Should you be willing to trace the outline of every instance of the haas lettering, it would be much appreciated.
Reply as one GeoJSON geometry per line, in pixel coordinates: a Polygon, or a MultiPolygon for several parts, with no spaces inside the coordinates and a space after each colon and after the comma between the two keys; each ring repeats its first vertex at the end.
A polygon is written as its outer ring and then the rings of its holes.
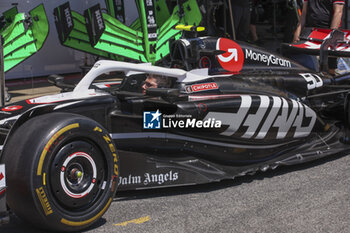
{"type": "Polygon", "coordinates": [[[264,139],[269,133],[272,134],[271,129],[274,128],[276,129],[273,134],[276,139],[282,139],[286,137],[288,133],[292,133],[291,137],[296,138],[308,136],[314,127],[316,120],[316,113],[307,106],[294,100],[291,100],[289,105],[285,98],[279,97],[258,96],[260,99],[260,104],[257,111],[252,111],[252,96],[246,95],[241,95],[241,103],[237,112],[235,113],[209,112],[204,119],[214,118],[221,121],[222,125],[228,125],[228,128],[220,134],[226,136],[231,136],[238,132],[244,133],[241,137],[249,139],[264,139]],[[296,130],[292,132],[292,128],[296,130]]]}

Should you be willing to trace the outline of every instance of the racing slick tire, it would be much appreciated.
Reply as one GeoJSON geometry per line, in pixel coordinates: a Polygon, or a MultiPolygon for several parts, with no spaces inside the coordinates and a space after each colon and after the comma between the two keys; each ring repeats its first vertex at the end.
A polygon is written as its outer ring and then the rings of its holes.
{"type": "Polygon", "coordinates": [[[49,230],[60,231],[78,231],[90,226],[102,216],[110,206],[116,191],[119,165],[115,147],[107,131],[98,123],[86,117],[74,114],[57,112],[43,115],[32,118],[19,127],[10,137],[4,148],[2,161],[6,166],[7,174],[8,196],[7,203],[12,211],[20,217],[37,227],[49,230]]]}

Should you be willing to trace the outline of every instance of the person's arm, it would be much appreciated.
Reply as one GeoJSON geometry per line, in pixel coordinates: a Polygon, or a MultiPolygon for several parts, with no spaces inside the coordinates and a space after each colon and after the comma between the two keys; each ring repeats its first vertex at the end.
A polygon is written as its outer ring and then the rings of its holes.
{"type": "Polygon", "coordinates": [[[294,33],[293,42],[294,43],[298,42],[300,39],[299,37],[302,29],[304,28],[306,20],[307,8],[307,1],[304,1],[304,2],[301,15],[299,21],[299,22],[296,29],[294,33]]]}
{"type": "Polygon", "coordinates": [[[333,3],[333,16],[330,27],[332,29],[338,29],[340,26],[343,12],[344,4],[339,4],[335,3],[334,5],[333,3]]]}

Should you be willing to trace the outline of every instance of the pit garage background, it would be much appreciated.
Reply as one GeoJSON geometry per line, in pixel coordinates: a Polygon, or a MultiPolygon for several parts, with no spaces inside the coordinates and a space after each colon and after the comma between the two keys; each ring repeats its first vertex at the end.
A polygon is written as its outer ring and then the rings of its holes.
{"type": "MultiPolygon", "coordinates": [[[[81,67],[85,62],[92,63],[94,62],[94,57],[84,53],[61,45],[57,33],[53,14],[54,8],[68,1],[66,0],[45,1],[41,0],[23,0],[19,1],[7,0],[0,0],[0,13],[5,11],[16,5],[19,12],[23,12],[27,13],[32,9],[43,2],[49,23],[49,35],[41,50],[13,69],[6,73],[6,80],[10,79],[27,78],[50,75],[51,74],[59,74],[81,72],[81,67]]],[[[105,8],[105,0],[75,0],[70,2],[71,8],[80,13],[83,14],[84,10],[93,6],[100,2],[101,8],[105,8]]],[[[138,15],[135,2],[130,0],[124,2],[127,10],[126,15],[126,24],[130,24],[138,15]]]]}
{"type": "MultiPolygon", "coordinates": [[[[54,8],[68,1],[66,0],[47,1],[39,0],[26,0],[22,1],[4,0],[0,0],[0,13],[5,11],[16,5],[19,12],[27,12],[43,2],[49,22],[50,30],[48,37],[43,47],[39,52],[22,63],[13,69],[6,73],[6,80],[44,76],[52,74],[64,74],[81,72],[83,66],[94,64],[96,57],[70,48],[65,47],[60,44],[55,25],[53,12],[54,8]]],[[[258,16],[257,30],[260,40],[258,45],[273,50],[278,50],[281,42],[288,42],[288,31],[292,29],[287,27],[289,22],[287,11],[293,15],[293,10],[288,9],[294,0],[257,0],[257,5],[254,9],[258,16]]],[[[102,9],[106,7],[104,0],[70,0],[71,9],[83,14],[84,10],[93,6],[98,3],[100,4],[102,9]]],[[[131,0],[124,0],[125,10],[126,24],[129,25],[138,17],[138,12],[136,6],[135,1],[131,0]]],[[[344,13],[343,28],[348,28],[348,1],[346,1],[346,5],[344,13]]],[[[222,26],[222,14],[218,14],[216,21],[217,27],[222,26]]],[[[230,19],[227,12],[227,20],[230,19]]],[[[174,0],[168,0],[172,2],[177,2],[174,0]]]]}

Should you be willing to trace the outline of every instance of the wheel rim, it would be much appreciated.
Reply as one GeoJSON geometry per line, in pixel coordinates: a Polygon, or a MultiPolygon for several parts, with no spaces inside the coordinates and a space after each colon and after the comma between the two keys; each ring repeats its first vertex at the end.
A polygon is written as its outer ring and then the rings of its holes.
{"type": "Polygon", "coordinates": [[[97,170],[96,165],[94,161],[90,155],[84,152],[76,152],[67,157],[62,166],[60,176],[60,181],[62,188],[67,195],[73,198],[79,199],[89,194],[95,185],[96,184],[97,170]]]}
{"type": "Polygon", "coordinates": [[[59,207],[66,211],[80,213],[91,208],[97,203],[99,198],[103,193],[107,180],[106,167],[106,163],[100,150],[95,144],[87,140],[80,140],[70,142],[61,147],[56,154],[51,165],[50,176],[50,182],[51,194],[55,202],[57,202],[59,207]]]}

